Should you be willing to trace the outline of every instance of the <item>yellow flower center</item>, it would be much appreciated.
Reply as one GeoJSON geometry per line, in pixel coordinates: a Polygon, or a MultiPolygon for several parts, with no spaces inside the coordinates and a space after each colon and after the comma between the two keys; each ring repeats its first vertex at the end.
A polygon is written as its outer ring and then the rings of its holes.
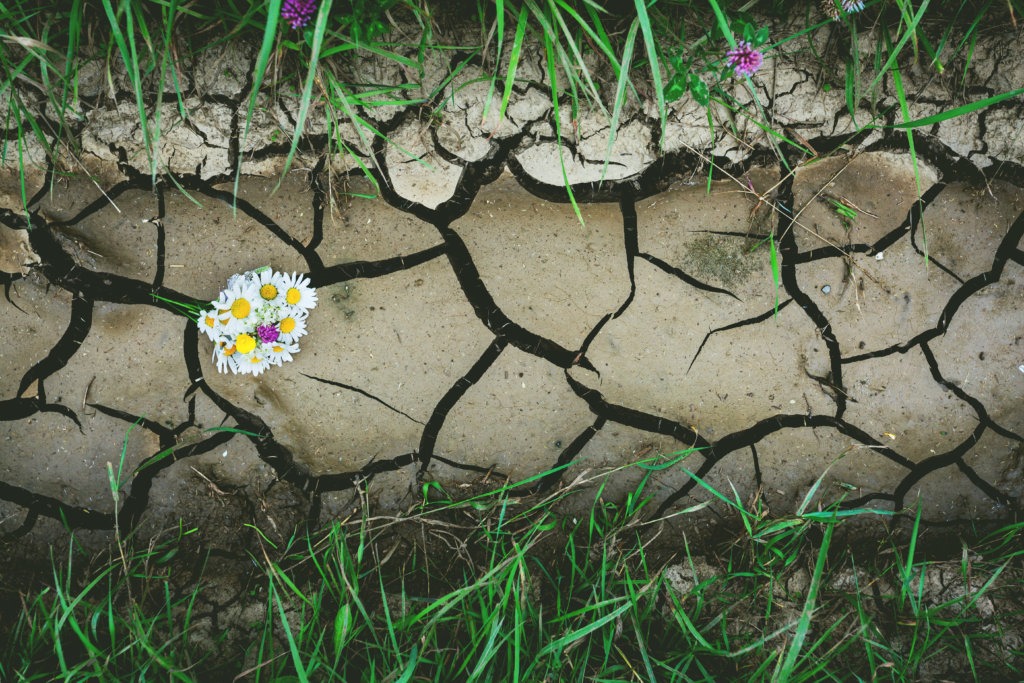
{"type": "Polygon", "coordinates": [[[224,354],[227,356],[231,356],[235,353],[237,349],[234,345],[232,345],[224,350],[224,354]]]}
{"type": "Polygon", "coordinates": [[[296,326],[296,322],[294,318],[290,317],[285,317],[287,318],[282,319],[279,326],[281,332],[285,334],[290,334],[294,330],[296,326]]]}
{"type": "Polygon", "coordinates": [[[250,335],[242,333],[236,338],[236,347],[239,352],[243,354],[249,353],[254,350],[256,346],[256,339],[250,335]]]}
{"type": "Polygon", "coordinates": [[[247,317],[251,310],[251,306],[246,299],[238,299],[232,304],[231,309],[232,315],[236,318],[241,319],[247,317]]]}
{"type": "Polygon", "coordinates": [[[272,300],[277,297],[278,291],[276,287],[272,284],[267,283],[263,285],[260,290],[260,294],[263,299],[268,300],[272,300]]]}
{"type": "Polygon", "coordinates": [[[286,293],[286,299],[287,303],[291,305],[295,305],[299,302],[301,298],[301,294],[298,289],[293,287],[288,289],[286,293]]]}
{"type": "Polygon", "coordinates": [[[272,348],[275,353],[279,353],[283,351],[283,347],[275,345],[272,348]]]}
{"type": "Polygon", "coordinates": [[[204,320],[205,324],[209,327],[214,327],[215,323],[215,319],[211,316],[206,316],[204,320]]]}
{"type": "Polygon", "coordinates": [[[252,356],[254,357],[251,357],[251,362],[255,364],[258,363],[262,362],[262,359],[256,356],[252,356]]]}

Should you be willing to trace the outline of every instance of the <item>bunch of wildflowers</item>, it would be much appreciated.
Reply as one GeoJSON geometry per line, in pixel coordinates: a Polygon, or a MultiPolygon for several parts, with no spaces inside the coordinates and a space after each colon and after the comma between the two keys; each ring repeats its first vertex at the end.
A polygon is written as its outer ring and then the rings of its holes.
{"type": "Polygon", "coordinates": [[[268,265],[240,274],[233,275],[216,301],[211,302],[210,309],[197,311],[197,326],[214,342],[213,358],[220,372],[226,372],[259,375],[272,365],[281,365],[299,351],[298,339],[307,334],[306,323],[310,309],[316,306],[317,296],[308,279],[296,273],[290,275],[273,271],[268,265]]]}

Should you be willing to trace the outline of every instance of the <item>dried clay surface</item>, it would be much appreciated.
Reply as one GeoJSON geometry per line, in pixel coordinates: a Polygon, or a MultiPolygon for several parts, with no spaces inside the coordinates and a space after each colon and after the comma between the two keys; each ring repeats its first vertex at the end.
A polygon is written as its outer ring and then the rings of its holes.
{"type": "MultiPolygon", "coordinates": [[[[660,144],[657,122],[636,111],[626,118],[610,152],[599,121],[582,117],[574,140],[556,141],[541,89],[517,91],[503,120],[484,120],[486,88],[456,86],[439,119],[424,123],[418,111],[396,111],[378,124],[408,155],[378,139],[359,151],[376,187],[334,155],[303,152],[278,189],[277,179],[244,174],[235,198],[232,171],[242,151],[245,174],[271,174],[282,167],[269,122],[241,141],[234,112],[247,98],[245,79],[221,78],[207,108],[165,141],[169,178],[150,178],[132,132],[120,129],[118,112],[98,105],[82,135],[85,149],[118,165],[92,180],[55,181],[54,169],[29,176],[29,214],[7,199],[0,213],[0,308],[0,533],[9,538],[51,533],[60,525],[97,530],[225,520],[225,495],[252,514],[314,524],[349,512],[364,491],[384,510],[403,510],[422,499],[422,482],[515,481],[561,466],[537,485],[550,488],[586,469],[618,466],[643,457],[690,453],[650,479],[662,513],[709,498],[698,479],[747,499],[759,492],[778,512],[794,509],[821,476],[817,503],[902,510],[919,501],[928,520],[1002,519],[1021,506],[1024,483],[1024,152],[1013,130],[1024,106],[1019,97],[921,133],[912,158],[904,130],[850,134],[844,101],[822,95],[798,56],[779,53],[756,85],[780,124],[801,129],[807,153],[779,159],[752,143],[714,133],[680,104],[660,144]],[[197,326],[161,299],[207,303],[234,274],[262,266],[308,274],[320,297],[296,360],[258,376],[219,374],[197,326]],[[704,183],[708,157],[717,163],[714,180],[704,183]],[[109,471],[121,473],[113,496],[109,471]]],[[[242,51],[223,66],[195,71],[243,73],[252,56],[242,51]]],[[[265,109],[287,121],[287,101],[265,109]]],[[[999,69],[1022,71],[1009,57],[999,69]]]]}
{"type": "Polygon", "coordinates": [[[915,171],[906,152],[867,151],[800,163],[792,174],[779,167],[750,167],[741,177],[698,186],[659,169],[591,192],[580,186],[582,225],[558,188],[518,177],[501,149],[462,168],[453,198],[439,202],[383,175],[380,200],[356,177],[329,194],[324,173],[293,172],[275,194],[270,180],[246,178],[235,202],[228,187],[193,178],[180,190],[133,176],[100,192],[84,181],[59,193],[40,192],[31,230],[15,234],[16,215],[1,229],[41,261],[23,274],[17,263],[5,274],[4,381],[0,398],[0,489],[5,533],[26,532],[40,515],[95,530],[174,517],[211,515],[210,486],[264,501],[275,490],[283,514],[342,515],[359,485],[387,510],[415,503],[424,478],[452,485],[484,476],[517,480],[563,465],[563,475],[694,449],[679,465],[660,472],[651,483],[663,511],[708,497],[689,472],[748,497],[759,489],[778,509],[793,508],[824,472],[819,502],[900,510],[921,496],[928,519],[998,518],[1021,504],[1024,419],[1024,256],[1024,189],[1003,180],[977,185],[947,175],[940,163],[919,165],[922,199],[915,201],[915,171]],[[152,295],[180,301],[208,301],[233,273],[264,265],[308,274],[320,295],[297,359],[260,376],[219,374],[211,360],[212,345],[188,319],[152,295]],[[111,495],[107,462],[124,473],[118,502],[111,495]],[[859,208],[856,220],[835,213],[833,197],[859,208]],[[774,286],[771,245],[778,251],[779,285],[774,286]],[[770,192],[777,210],[760,210],[770,192]]]}

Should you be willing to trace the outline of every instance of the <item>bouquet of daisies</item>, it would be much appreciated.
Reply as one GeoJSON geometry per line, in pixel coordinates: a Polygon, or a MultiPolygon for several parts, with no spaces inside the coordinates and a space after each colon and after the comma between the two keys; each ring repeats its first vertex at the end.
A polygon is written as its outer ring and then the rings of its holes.
{"type": "Polygon", "coordinates": [[[209,309],[196,311],[198,327],[214,342],[213,358],[220,372],[226,372],[259,375],[272,365],[281,365],[299,351],[298,339],[306,334],[306,323],[310,310],[316,306],[317,296],[307,277],[294,273],[290,275],[273,271],[268,265],[231,277],[216,301],[212,301],[209,309]]]}

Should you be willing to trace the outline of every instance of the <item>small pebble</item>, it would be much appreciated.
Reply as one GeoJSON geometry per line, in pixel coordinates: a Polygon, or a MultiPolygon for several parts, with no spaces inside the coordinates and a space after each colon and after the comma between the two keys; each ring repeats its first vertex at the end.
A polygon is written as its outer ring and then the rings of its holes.
{"type": "Polygon", "coordinates": [[[830,293],[831,289],[830,285],[826,285],[821,288],[822,293],[826,295],[830,293]]]}
{"type": "Polygon", "coordinates": [[[880,252],[878,252],[875,256],[876,260],[880,261],[884,259],[884,251],[880,252]]]}
{"type": "Polygon", "coordinates": [[[1023,373],[1024,373],[1024,364],[1022,364],[1018,366],[1018,370],[1023,373]]]}

